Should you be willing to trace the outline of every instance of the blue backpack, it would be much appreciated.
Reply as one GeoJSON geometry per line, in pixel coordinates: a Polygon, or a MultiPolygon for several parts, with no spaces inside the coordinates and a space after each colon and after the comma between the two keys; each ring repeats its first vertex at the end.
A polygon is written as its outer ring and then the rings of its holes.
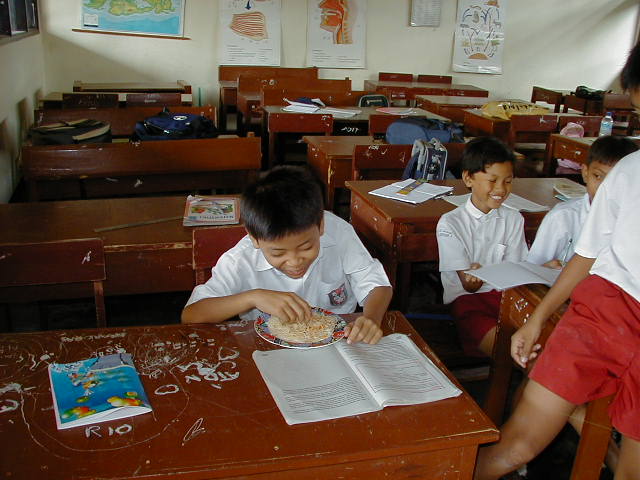
{"type": "Polygon", "coordinates": [[[403,117],[390,124],[386,131],[386,142],[392,144],[413,144],[415,140],[420,139],[429,142],[433,137],[443,143],[458,142],[464,142],[464,136],[462,128],[457,124],[440,120],[418,117],[403,117]]]}
{"type": "Polygon", "coordinates": [[[136,123],[132,141],[163,140],[189,139],[202,138],[214,138],[218,136],[218,132],[212,120],[207,117],[200,115],[185,113],[173,113],[165,109],[157,115],[149,117],[142,121],[136,123]]]}

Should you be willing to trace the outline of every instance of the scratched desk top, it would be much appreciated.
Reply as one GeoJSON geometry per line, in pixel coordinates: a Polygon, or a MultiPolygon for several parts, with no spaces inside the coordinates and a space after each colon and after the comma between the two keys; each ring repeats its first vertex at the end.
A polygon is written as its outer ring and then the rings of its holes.
{"type": "MultiPolygon", "coordinates": [[[[357,462],[425,451],[450,451],[454,448],[474,451],[477,444],[497,440],[498,432],[481,410],[466,393],[459,397],[429,404],[386,408],[379,412],[323,422],[288,426],[283,419],[251,358],[252,351],[275,348],[257,336],[251,323],[232,320],[218,325],[176,325],[4,334],[0,336],[0,439],[2,446],[0,475],[4,478],[183,478],[228,478],[259,473],[258,478],[314,478],[312,471],[357,462]],[[47,371],[50,362],[64,363],[122,351],[131,353],[153,408],[153,413],[60,431],[56,428],[47,371]],[[287,470],[295,476],[275,474],[287,470]]],[[[442,368],[441,364],[400,313],[388,312],[383,323],[386,332],[404,332],[442,368]]]]}

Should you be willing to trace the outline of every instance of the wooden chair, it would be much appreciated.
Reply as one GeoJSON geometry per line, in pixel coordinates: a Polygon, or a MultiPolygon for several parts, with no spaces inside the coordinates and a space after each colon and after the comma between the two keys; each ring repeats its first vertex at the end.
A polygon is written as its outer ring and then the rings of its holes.
{"type": "Polygon", "coordinates": [[[356,145],[352,157],[352,180],[398,179],[400,179],[404,170],[411,158],[412,145],[373,144],[375,145],[356,145]]]}
{"type": "Polygon", "coordinates": [[[531,103],[541,102],[552,105],[555,113],[559,113],[563,105],[565,96],[563,92],[555,90],[545,88],[537,86],[532,86],[531,103]]]}
{"type": "Polygon", "coordinates": [[[200,190],[223,189],[231,193],[241,191],[257,174],[261,167],[261,145],[259,137],[240,138],[217,138],[127,143],[85,144],[53,146],[22,146],[23,176],[27,185],[29,202],[45,198],[60,198],[63,194],[75,198],[89,198],[200,190]]]}
{"type": "Polygon", "coordinates": [[[21,287],[32,285],[46,285],[91,282],[95,301],[97,327],[106,327],[106,317],[103,288],[103,282],[106,278],[104,252],[102,239],[94,238],[34,243],[10,243],[0,244],[0,288],[21,287]]]}
{"type": "Polygon", "coordinates": [[[298,137],[302,134],[312,135],[313,134],[324,134],[326,137],[332,135],[334,127],[334,121],[333,116],[324,114],[300,113],[279,112],[269,114],[268,119],[268,160],[270,165],[283,162],[285,147],[281,138],[284,134],[291,135],[298,137]]]}
{"type": "Polygon", "coordinates": [[[598,136],[602,116],[573,115],[558,115],[558,126],[557,131],[559,132],[570,122],[576,123],[580,125],[584,128],[584,137],[591,137],[598,136]]]}
{"type": "Polygon", "coordinates": [[[508,137],[508,142],[511,147],[519,151],[523,150],[540,150],[544,151],[548,137],[552,133],[557,131],[558,125],[558,116],[554,114],[543,115],[513,114],[510,119],[510,127],[508,137]]]}
{"type": "Polygon", "coordinates": [[[152,93],[146,92],[144,93],[127,93],[125,102],[127,107],[134,106],[157,106],[158,109],[166,106],[179,106],[183,105],[182,100],[182,94],[178,93],[152,93]]]}
{"type": "Polygon", "coordinates": [[[193,267],[195,274],[195,283],[198,285],[206,282],[211,275],[211,269],[217,262],[220,256],[235,245],[235,244],[248,233],[242,225],[226,226],[216,226],[204,228],[197,228],[193,230],[193,245],[192,249],[193,253],[193,267]]]}
{"type": "Polygon", "coordinates": [[[406,82],[410,83],[413,82],[413,74],[407,73],[379,72],[378,77],[378,81],[389,81],[406,82]]]}
{"type": "Polygon", "coordinates": [[[117,93],[62,93],[62,109],[73,108],[93,109],[100,108],[113,108],[119,106],[119,98],[117,93]]]}
{"type": "Polygon", "coordinates": [[[611,112],[614,119],[613,134],[624,135],[632,135],[633,127],[633,117],[635,110],[628,94],[605,93],[604,97],[602,115],[606,114],[606,112],[611,112]]]}
{"type": "Polygon", "coordinates": [[[430,83],[451,84],[454,82],[452,76],[444,75],[439,75],[419,74],[417,78],[418,82],[430,83]]]}

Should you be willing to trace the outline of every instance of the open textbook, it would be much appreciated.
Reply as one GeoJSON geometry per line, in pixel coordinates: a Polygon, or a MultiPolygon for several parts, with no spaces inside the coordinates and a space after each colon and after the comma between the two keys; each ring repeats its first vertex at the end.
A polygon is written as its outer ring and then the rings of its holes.
{"type": "Polygon", "coordinates": [[[555,282],[561,271],[561,270],[546,267],[524,261],[520,262],[515,262],[507,261],[501,263],[485,266],[475,270],[469,270],[464,272],[477,277],[493,286],[498,290],[502,290],[520,285],[540,283],[551,287],[555,282]]]}
{"type": "Polygon", "coordinates": [[[387,406],[410,405],[435,401],[460,395],[461,391],[421,352],[409,337],[403,334],[392,334],[382,338],[377,345],[340,342],[325,348],[305,350],[286,349],[267,351],[254,351],[252,357],[288,425],[332,419],[378,411],[387,406]]]}
{"type": "Polygon", "coordinates": [[[454,188],[450,186],[435,185],[422,180],[415,180],[411,178],[405,180],[393,183],[369,192],[370,194],[386,198],[398,200],[409,203],[416,204],[432,199],[440,198],[450,194],[454,188]]]}
{"type": "MultiPolygon", "coordinates": [[[[506,207],[525,212],[539,212],[549,210],[548,206],[539,204],[526,199],[511,192],[503,204],[506,207]]],[[[445,200],[457,206],[464,205],[471,194],[467,194],[451,196],[446,197],[445,200]]]]}

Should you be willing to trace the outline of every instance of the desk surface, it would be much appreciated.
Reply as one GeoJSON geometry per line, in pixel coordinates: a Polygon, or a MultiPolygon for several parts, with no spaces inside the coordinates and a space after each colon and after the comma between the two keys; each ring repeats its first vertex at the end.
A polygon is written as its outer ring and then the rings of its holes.
{"type": "MultiPolygon", "coordinates": [[[[397,115],[387,114],[375,110],[379,107],[360,107],[355,106],[351,107],[335,107],[340,109],[357,110],[361,112],[351,117],[344,118],[340,117],[334,117],[334,122],[342,123],[359,122],[368,122],[371,115],[387,115],[391,117],[401,118],[408,116],[422,116],[433,119],[447,121],[450,119],[434,113],[420,108],[407,108],[411,111],[406,115],[397,115]]],[[[280,115],[300,115],[300,112],[291,112],[283,111],[284,106],[263,106],[262,109],[269,115],[277,114],[280,115]]],[[[323,114],[319,110],[316,114],[323,114]]]]}
{"type": "Polygon", "coordinates": [[[426,105],[436,105],[453,106],[461,108],[470,108],[479,107],[492,100],[491,98],[485,97],[454,96],[441,95],[415,95],[415,98],[418,104],[422,103],[426,105]]]}
{"type": "MultiPolygon", "coordinates": [[[[238,321],[212,325],[189,326],[180,325],[7,334],[0,336],[0,405],[0,435],[3,447],[3,476],[14,478],[102,478],[107,479],[156,478],[210,479],[215,478],[255,478],[260,479],[355,478],[450,478],[471,479],[478,445],[497,440],[499,432],[468,395],[427,404],[386,408],[378,412],[322,422],[287,426],[251,358],[252,351],[274,348],[256,335],[252,324],[238,321]],[[154,411],[149,414],[60,431],[56,429],[47,372],[48,362],[68,362],[124,350],[131,353],[154,411]]],[[[393,331],[409,334],[416,344],[442,368],[440,362],[399,312],[389,312],[382,323],[387,334],[393,331]]]]}

